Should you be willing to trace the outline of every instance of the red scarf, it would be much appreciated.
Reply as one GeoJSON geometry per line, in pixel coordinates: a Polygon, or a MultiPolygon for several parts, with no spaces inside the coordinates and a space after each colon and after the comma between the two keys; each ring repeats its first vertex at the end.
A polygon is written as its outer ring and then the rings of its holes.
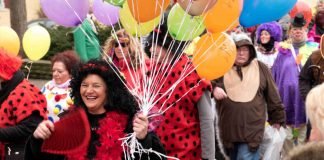
{"type": "MultiPolygon", "coordinates": [[[[123,150],[121,145],[122,141],[118,139],[125,137],[124,129],[126,128],[127,123],[128,119],[128,115],[118,112],[107,112],[106,117],[99,121],[99,130],[98,128],[97,133],[99,136],[100,146],[97,147],[97,153],[95,159],[104,160],[111,160],[122,159],[123,154],[123,150]]],[[[87,159],[87,151],[88,147],[83,149],[83,150],[76,154],[71,155],[67,155],[68,159],[77,160],[83,160],[87,159]]]]}

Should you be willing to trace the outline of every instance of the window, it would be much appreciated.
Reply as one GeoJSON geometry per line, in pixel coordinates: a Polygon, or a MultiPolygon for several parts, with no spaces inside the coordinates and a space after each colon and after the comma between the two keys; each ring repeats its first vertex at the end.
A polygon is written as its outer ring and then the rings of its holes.
{"type": "Polygon", "coordinates": [[[0,0],[0,9],[3,9],[5,7],[4,0],[0,0]]]}

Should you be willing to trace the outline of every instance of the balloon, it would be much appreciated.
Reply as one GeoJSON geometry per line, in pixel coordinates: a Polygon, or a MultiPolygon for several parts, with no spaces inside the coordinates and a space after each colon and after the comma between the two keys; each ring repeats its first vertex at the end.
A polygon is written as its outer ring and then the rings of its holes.
{"type": "Polygon", "coordinates": [[[131,13],[137,22],[141,23],[150,21],[159,16],[163,13],[163,12],[168,6],[170,2],[170,0],[128,0],[129,10],[130,8],[131,13]]]}
{"type": "Polygon", "coordinates": [[[295,17],[297,13],[301,13],[303,14],[306,21],[306,25],[307,27],[310,22],[312,18],[312,11],[310,7],[306,2],[302,1],[298,1],[293,8],[289,13],[290,17],[294,18],[295,17]]]}
{"type": "Polygon", "coordinates": [[[77,24],[81,24],[86,17],[88,12],[89,12],[89,8],[90,4],[89,5],[89,0],[40,0],[41,5],[44,12],[48,18],[54,21],[58,24],[67,27],[73,27],[79,25],[77,24]]]}
{"type": "Polygon", "coordinates": [[[188,14],[192,15],[193,16],[198,16],[205,12],[206,12],[210,9],[216,4],[217,0],[194,0],[196,1],[188,0],[179,0],[178,3],[182,8],[188,12],[188,14]]]}
{"type": "Polygon", "coordinates": [[[232,1],[226,0],[218,0],[216,4],[208,11],[205,14],[205,16],[204,23],[207,30],[212,33],[221,32],[227,30],[229,30],[236,27],[238,17],[239,17],[242,7],[242,0],[230,0],[232,1]]]}
{"type": "Polygon", "coordinates": [[[272,21],[275,21],[279,19],[289,12],[293,7],[297,1],[298,0],[244,0],[243,9],[239,20],[241,25],[245,27],[250,27],[259,24],[272,21]]]}
{"type": "Polygon", "coordinates": [[[184,41],[192,40],[193,39],[203,33],[205,29],[202,19],[204,18],[197,16],[193,17],[189,15],[181,8],[179,4],[175,4],[172,8],[168,16],[167,22],[168,26],[168,30],[171,36],[177,40],[184,41]]]}
{"type": "Polygon", "coordinates": [[[123,7],[120,11],[120,21],[124,29],[130,34],[134,36],[142,36],[146,35],[152,31],[159,23],[160,19],[160,16],[159,16],[153,20],[150,21],[145,23],[139,23],[135,20],[130,11],[127,2],[126,4],[125,2],[123,7]]]}
{"type": "Polygon", "coordinates": [[[204,34],[198,42],[194,54],[193,59],[193,63],[199,75],[203,78],[210,80],[216,79],[222,76],[233,66],[236,56],[236,47],[234,42],[231,37],[224,33],[214,33],[212,34],[204,34]]]}
{"type": "Polygon", "coordinates": [[[126,0],[104,0],[107,2],[115,6],[121,6],[119,7],[123,6],[123,5],[125,1],[126,0]]]}
{"type": "Polygon", "coordinates": [[[49,49],[51,40],[50,41],[50,36],[47,30],[44,28],[40,26],[33,26],[26,31],[23,38],[23,47],[26,54],[29,59],[33,61],[36,61],[40,59],[46,54],[49,49]]]}
{"type": "Polygon", "coordinates": [[[20,47],[20,41],[18,36],[16,32],[12,29],[10,27],[0,26],[0,49],[4,49],[5,50],[12,55],[16,56],[17,55],[18,55],[20,47]]]}
{"type": "Polygon", "coordinates": [[[104,2],[101,0],[94,0],[93,7],[93,13],[95,17],[96,17],[98,21],[102,22],[104,24],[111,26],[117,23],[119,19],[119,12],[120,8],[112,5],[108,3],[104,2]]]}

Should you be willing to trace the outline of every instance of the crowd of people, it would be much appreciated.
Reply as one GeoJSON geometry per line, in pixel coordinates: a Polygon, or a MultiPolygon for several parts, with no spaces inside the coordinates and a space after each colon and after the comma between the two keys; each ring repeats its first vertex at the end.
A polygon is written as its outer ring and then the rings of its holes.
{"type": "MultiPolygon", "coordinates": [[[[55,54],[51,59],[52,80],[39,89],[28,81],[20,69],[22,64],[21,58],[12,56],[4,50],[0,51],[0,159],[105,159],[110,160],[131,158],[124,151],[121,139],[132,133],[143,148],[155,152],[135,152],[132,158],[153,160],[177,158],[187,160],[211,160],[215,159],[248,160],[258,160],[263,158],[264,154],[260,147],[264,140],[265,128],[268,124],[277,129],[284,129],[286,135],[280,154],[281,159],[295,160],[300,159],[322,159],[324,132],[323,120],[324,112],[324,35],[324,7],[318,7],[310,27],[301,13],[290,18],[288,27],[280,25],[280,20],[261,24],[251,33],[245,30],[228,31],[236,45],[237,55],[233,66],[220,78],[210,81],[200,78],[190,59],[184,52],[187,42],[175,40],[168,32],[166,19],[146,37],[147,45],[142,45],[139,39],[129,34],[123,29],[112,33],[103,46],[102,53],[96,48],[95,59],[81,57],[79,51],[70,50],[55,54]],[[56,124],[78,109],[85,111],[87,119],[90,138],[84,147],[77,152],[57,153],[58,154],[43,152],[42,145],[55,134],[56,124]],[[149,86],[158,92],[154,95],[154,110],[163,111],[159,116],[155,117],[143,113],[139,104],[139,95],[143,96],[148,77],[155,79],[155,85],[149,86]]],[[[130,146],[126,146],[126,151],[131,151],[130,146]]]]}

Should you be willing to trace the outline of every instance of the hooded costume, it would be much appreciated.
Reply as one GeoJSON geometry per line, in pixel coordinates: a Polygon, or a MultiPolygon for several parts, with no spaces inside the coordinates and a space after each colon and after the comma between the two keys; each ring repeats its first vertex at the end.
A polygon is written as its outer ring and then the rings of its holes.
{"type": "Polygon", "coordinates": [[[256,34],[257,38],[257,42],[258,44],[256,48],[257,52],[257,59],[262,62],[266,64],[269,68],[271,68],[277,56],[278,51],[277,50],[275,44],[276,46],[276,43],[281,41],[282,37],[282,29],[279,23],[275,22],[268,22],[270,23],[265,23],[260,25],[257,29],[256,34]],[[261,41],[261,33],[263,31],[267,31],[270,35],[270,41],[264,44],[261,41]]]}
{"type": "Polygon", "coordinates": [[[221,88],[227,93],[227,98],[221,100],[217,100],[217,107],[219,118],[220,133],[224,146],[229,151],[230,157],[233,154],[237,143],[247,144],[251,152],[257,150],[263,139],[264,130],[266,119],[266,110],[268,114],[268,122],[271,124],[277,124],[284,125],[285,119],[284,109],[274,82],[270,72],[266,65],[256,59],[256,52],[250,38],[244,34],[240,34],[233,37],[237,47],[248,46],[250,55],[246,63],[240,66],[235,65],[222,77],[214,81],[216,86],[221,88]]]}

